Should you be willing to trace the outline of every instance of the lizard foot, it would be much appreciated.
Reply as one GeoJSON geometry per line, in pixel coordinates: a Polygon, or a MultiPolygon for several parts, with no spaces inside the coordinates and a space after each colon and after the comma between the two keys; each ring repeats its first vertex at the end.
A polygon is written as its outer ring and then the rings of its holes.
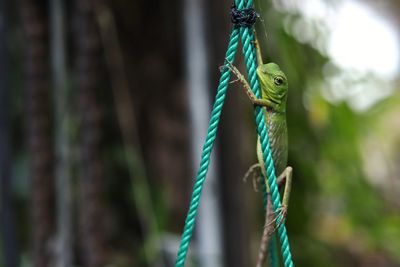
{"type": "Polygon", "coordinates": [[[254,191],[258,192],[260,188],[261,182],[263,182],[263,178],[261,175],[261,166],[259,163],[255,163],[257,164],[252,165],[245,174],[243,180],[245,182],[247,182],[248,178],[252,176],[252,180],[253,186],[254,191]]]}
{"type": "Polygon", "coordinates": [[[276,225],[273,230],[270,234],[274,233],[282,224],[284,224],[287,214],[287,207],[283,205],[275,211],[274,214],[275,215],[273,220],[267,224],[269,225],[265,226],[267,227],[273,224],[277,224],[276,225]]]}

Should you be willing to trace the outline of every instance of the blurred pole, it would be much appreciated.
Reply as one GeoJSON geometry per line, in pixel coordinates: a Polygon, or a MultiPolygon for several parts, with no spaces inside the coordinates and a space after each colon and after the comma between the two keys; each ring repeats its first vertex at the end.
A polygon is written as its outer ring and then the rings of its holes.
{"type": "Polygon", "coordinates": [[[74,13],[75,17],[75,25],[74,38],[76,43],[75,54],[75,59],[77,71],[76,76],[77,81],[76,84],[77,91],[76,95],[79,103],[79,119],[81,124],[80,135],[80,175],[79,184],[81,192],[80,199],[81,232],[83,251],[82,255],[85,267],[100,267],[107,266],[110,262],[110,257],[106,231],[106,214],[104,197],[106,177],[104,159],[102,155],[103,149],[103,119],[104,111],[103,106],[98,100],[97,93],[101,89],[102,73],[102,56],[101,41],[95,13],[97,2],[92,0],[76,0],[74,13]]]}
{"type": "Polygon", "coordinates": [[[70,170],[69,149],[70,145],[68,133],[69,133],[68,124],[68,98],[66,73],[67,75],[65,53],[65,9],[63,0],[54,0],[50,2],[50,35],[52,60],[53,94],[55,106],[55,151],[57,160],[55,169],[56,177],[57,231],[57,237],[56,256],[55,263],[57,267],[67,267],[71,266],[72,260],[72,237],[71,208],[71,175],[70,170]]]}
{"type": "Polygon", "coordinates": [[[52,253],[50,246],[54,232],[54,158],[52,136],[52,120],[50,102],[49,75],[48,28],[48,23],[46,14],[47,10],[42,1],[34,0],[22,0],[17,3],[21,13],[21,21],[25,39],[25,75],[24,80],[25,84],[26,110],[26,133],[28,148],[27,152],[29,165],[30,191],[31,201],[29,204],[32,217],[31,225],[33,242],[32,243],[33,266],[38,267],[43,267],[52,266],[52,253]]]}
{"type": "MultiPolygon", "coordinates": [[[[202,150],[204,138],[206,135],[211,107],[210,96],[210,79],[208,73],[208,65],[209,48],[206,42],[204,8],[204,0],[185,0],[184,5],[185,45],[186,49],[185,56],[186,60],[188,93],[191,126],[193,167],[198,168],[200,160],[200,154],[202,150]]],[[[222,253],[221,230],[221,222],[218,195],[218,183],[216,177],[216,168],[217,164],[215,155],[211,161],[205,186],[202,192],[202,197],[196,227],[196,235],[199,252],[198,254],[200,266],[209,267],[218,267],[223,265],[222,253]]]]}
{"type": "Polygon", "coordinates": [[[17,259],[16,242],[14,225],[12,191],[11,157],[11,127],[10,114],[11,104],[9,81],[9,59],[8,54],[9,52],[7,43],[8,41],[8,26],[7,7],[6,0],[0,0],[0,225],[1,229],[4,264],[5,267],[14,267],[18,266],[17,259]]]}

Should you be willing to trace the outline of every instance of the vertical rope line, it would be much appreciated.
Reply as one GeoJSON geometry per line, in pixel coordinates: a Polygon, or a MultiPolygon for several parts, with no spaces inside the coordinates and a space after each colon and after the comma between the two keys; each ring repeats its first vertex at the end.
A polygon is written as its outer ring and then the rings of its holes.
{"type": "MultiPolygon", "coordinates": [[[[201,193],[208,169],[210,160],[211,153],[215,140],[221,113],[225,98],[230,77],[230,69],[224,68],[221,75],[216,97],[211,114],[207,136],[203,148],[200,165],[195,182],[187,216],[175,265],[177,267],[183,267],[184,265],[189,245],[192,235],[201,195],[201,193]]],[[[254,46],[251,41],[255,39],[252,32],[249,28],[243,28],[239,29],[235,27],[232,31],[226,55],[226,60],[233,63],[238,45],[239,31],[242,35],[243,51],[251,87],[257,97],[260,98],[260,90],[256,72],[257,65],[254,46]]],[[[258,133],[260,138],[265,164],[268,177],[268,182],[271,194],[273,207],[275,212],[279,209],[281,205],[280,200],[269,142],[266,126],[261,106],[255,106],[255,115],[258,133]]],[[[281,242],[281,246],[285,267],[293,267],[287,235],[283,222],[278,229],[279,235],[281,242]]],[[[252,0],[235,0],[237,8],[239,9],[252,7],[252,0]]],[[[277,219],[278,226],[281,219],[277,219]]]]}
{"type": "MultiPolygon", "coordinates": [[[[175,265],[177,267],[183,267],[184,265],[189,245],[192,235],[201,194],[201,193],[208,169],[210,160],[211,152],[213,147],[224,102],[230,77],[230,70],[227,68],[223,68],[218,87],[216,97],[211,114],[211,116],[208,131],[201,158],[200,167],[194,184],[192,196],[180,244],[175,265]]],[[[226,55],[226,59],[230,62],[234,62],[239,40],[239,29],[235,28],[232,31],[226,55]]]]}
{"type": "Polygon", "coordinates": [[[269,257],[271,267],[277,267],[279,266],[276,242],[277,242],[275,233],[271,237],[271,238],[269,246],[269,253],[270,253],[269,257]]]}
{"type": "MultiPolygon", "coordinates": [[[[270,266],[273,267],[277,267],[279,266],[276,242],[276,236],[274,232],[271,237],[270,243],[268,247],[269,251],[269,258],[270,266]]],[[[263,199],[263,203],[265,210],[267,207],[268,197],[266,184],[267,184],[265,180],[263,180],[262,185],[263,199]]],[[[256,51],[255,46],[252,46],[253,54],[254,55],[256,55],[256,51]]],[[[253,33],[253,37],[252,41],[255,41],[255,37],[253,33]]],[[[256,60],[257,64],[259,63],[256,60]]]]}
{"type": "MultiPolygon", "coordinates": [[[[273,267],[278,267],[278,262],[277,251],[275,234],[273,233],[271,237],[270,243],[268,247],[269,253],[268,251],[269,256],[270,266],[273,267]]],[[[267,208],[268,197],[266,184],[265,179],[264,179],[262,183],[263,204],[263,205],[265,212],[267,208]]],[[[256,51],[255,46],[252,46],[253,54],[254,55],[256,55],[256,51]]],[[[253,33],[253,37],[252,41],[255,41],[255,37],[253,33]]],[[[266,212],[265,214],[267,216],[268,216],[266,212]]]]}
{"type": "MultiPolygon", "coordinates": [[[[267,177],[269,187],[274,211],[275,213],[281,207],[280,194],[278,189],[272,156],[269,141],[268,134],[261,106],[255,106],[255,118],[258,132],[263,153],[263,157],[266,168],[267,177]]],[[[243,52],[245,59],[250,85],[257,98],[260,98],[260,88],[256,72],[257,64],[255,52],[253,43],[254,37],[252,30],[248,28],[241,28],[242,41],[243,47],[243,52]]],[[[281,222],[282,218],[278,218],[276,221],[278,228],[279,237],[281,245],[281,251],[285,267],[293,267],[293,264],[286,229],[284,222],[281,222]]],[[[252,6],[252,0],[248,0],[245,5],[247,8],[252,6]]]]}

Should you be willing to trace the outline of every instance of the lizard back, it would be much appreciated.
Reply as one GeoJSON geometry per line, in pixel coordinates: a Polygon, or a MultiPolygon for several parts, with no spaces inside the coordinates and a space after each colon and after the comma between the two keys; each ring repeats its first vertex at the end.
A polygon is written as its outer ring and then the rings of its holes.
{"type": "MultiPolygon", "coordinates": [[[[287,166],[288,150],[288,135],[286,119],[286,113],[279,113],[272,111],[266,110],[264,107],[264,117],[268,127],[268,134],[274,165],[276,176],[279,176],[287,166]]],[[[260,139],[258,137],[257,146],[257,154],[258,160],[262,168],[264,175],[266,176],[263,157],[261,149],[260,139]]]]}

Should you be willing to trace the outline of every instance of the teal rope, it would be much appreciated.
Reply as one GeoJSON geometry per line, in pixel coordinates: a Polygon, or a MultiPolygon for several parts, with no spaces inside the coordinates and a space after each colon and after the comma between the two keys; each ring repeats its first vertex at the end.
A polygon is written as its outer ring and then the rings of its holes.
{"type": "MultiPolygon", "coordinates": [[[[269,246],[268,247],[269,253],[268,251],[269,256],[269,260],[270,264],[271,267],[278,267],[277,247],[276,246],[276,235],[274,234],[272,234],[269,246]]],[[[264,178],[262,184],[263,202],[263,206],[266,211],[267,208],[268,198],[267,189],[265,181],[265,179],[264,178]]],[[[252,46],[253,50],[253,55],[256,54],[255,46],[252,46]]],[[[267,217],[267,213],[263,213],[266,215],[267,217]]],[[[254,37],[253,42],[255,39],[254,37]]]]}
{"type": "MultiPolygon", "coordinates": [[[[223,68],[217,91],[216,99],[211,114],[207,137],[203,149],[200,166],[194,186],[188,213],[185,224],[175,265],[177,267],[183,267],[184,265],[190,241],[192,235],[201,194],[203,184],[205,180],[209,165],[211,152],[213,147],[220,118],[221,113],[225,98],[230,77],[230,72],[229,68],[223,68]]],[[[235,28],[232,32],[230,38],[228,49],[226,53],[226,59],[233,63],[237,49],[239,40],[239,30],[235,28]]]]}
{"type": "Polygon", "coordinates": [[[279,266],[278,262],[278,258],[276,245],[277,239],[276,241],[276,236],[274,233],[271,237],[271,238],[269,246],[269,254],[270,266],[273,267],[277,267],[279,266]]]}
{"type": "MultiPolygon", "coordinates": [[[[207,136],[203,148],[200,166],[195,182],[187,216],[175,265],[177,267],[183,267],[184,265],[189,245],[192,235],[201,195],[201,193],[208,169],[211,153],[215,140],[221,113],[225,98],[230,77],[230,72],[229,68],[223,68],[217,91],[216,99],[212,111],[207,136]]],[[[276,190],[271,190],[274,210],[277,210],[280,206],[280,197],[278,192],[272,159],[266,127],[261,107],[256,106],[255,111],[257,128],[259,133],[265,162],[266,162],[269,187],[276,190]]],[[[242,35],[243,49],[250,80],[250,84],[258,98],[260,97],[259,86],[255,70],[257,66],[256,58],[254,52],[254,46],[251,42],[254,38],[252,33],[248,28],[240,29],[242,35]]],[[[291,255],[285,228],[283,224],[278,228],[282,245],[282,252],[284,257],[285,267],[292,267],[291,255]],[[287,266],[286,262],[290,263],[287,266]]],[[[226,55],[226,60],[233,63],[238,45],[239,33],[239,29],[235,27],[232,31],[226,55]]],[[[244,5],[244,0],[236,0],[237,9],[242,9],[244,5]]],[[[252,0],[248,0],[246,7],[252,6],[252,0]]]]}
{"type": "MultiPolygon", "coordinates": [[[[275,213],[281,206],[280,195],[277,184],[272,155],[269,142],[268,133],[262,109],[260,106],[255,106],[255,117],[258,134],[260,137],[260,141],[263,153],[263,158],[265,163],[271,197],[272,199],[273,209],[275,213]]],[[[249,82],[252,89],[257,98],[260,98],[260,90],[256,72],[257,64],[256,56],[253,43],[254,37],[252,30],[248,28],[241,28],[242,41],[243,45],[243,53],[245,58],[246,66],[249,78],[249,82]]],[[[282,218],[278,218],[276,221],[281,245],[281,251],[285,267],[292,267],[294,266],[291,255],[286,228],[283,221],[281,222],[282,218]]],[[[252,7],[252,0],[248,0],[245,6],[244,2],[236,3],[239,9],[252,7]]]]}
{"type": "Polygon", "coordinates": [[[261,191],[262,189],[263,199],[263,207],[266,212],[268,201],[268,197],[266,184],[264,183],[262,183],[262,187],[261,191]]]}

